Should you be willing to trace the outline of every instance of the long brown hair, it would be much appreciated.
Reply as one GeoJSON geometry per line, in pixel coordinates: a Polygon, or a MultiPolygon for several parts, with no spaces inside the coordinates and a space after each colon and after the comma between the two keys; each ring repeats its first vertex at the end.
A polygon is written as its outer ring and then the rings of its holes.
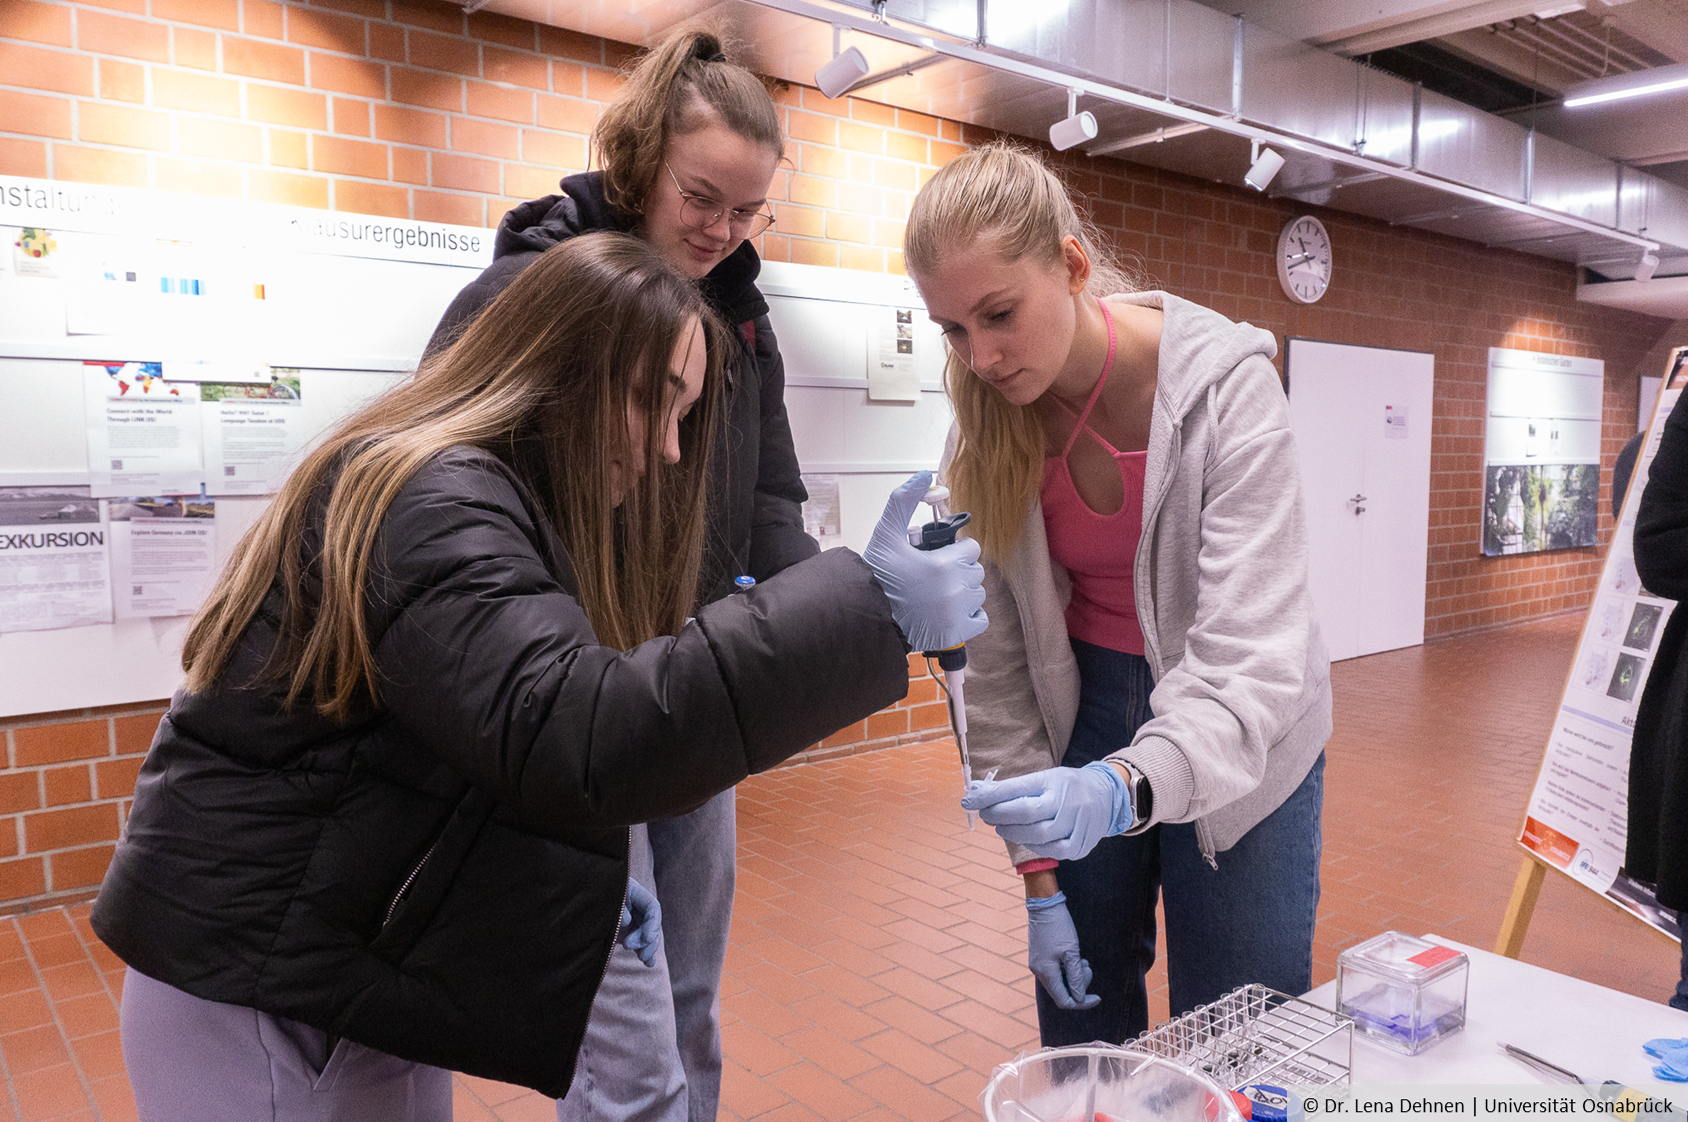
{"type": "Polygon", "coordinates": [[[681,627],[694,599],[703,537],[706,468],[725,359],[733,342],[690,281],[671,268],[651,245],[627,234],[597,233],[575,237],[545,252],[493,300],[449,348],[426,358],[414,377],[350,417],[309,454],[236,549],[185,639],[183,662],[190,690],[207,690],[227,667],[240,639],[273,587],[281,597],[280,633],[265,672],[286,685],[288,704],[303,696],[326,716],[345,720],[363,702],[380,703],[364,601],[381,521],[398,492],[431,458],[454,446],[473,446],[500,454],[544,506],[571,560],[582,604],[600,642],[622,649],[681,627]],[[696,322],[703,324],[708,356],[704,393],[681,427],[681,461],[671,466],[662,460],[672,358],[696,322]],[[618,508],[610,489],[611,460],[627,452],[629,402],[646,403],[645,476],[631,482],[618,508]],[[314,560],[301,545],[315,531],[323,545],[314,560]]]}
{"type": "MultiPolygon", "coordinates": [[[[964,153],[940,169],[916,196],[904,231],[905,268],[917,279],[953,252],[981,248],[1011,262],[1026,258],[1051,267],[1062,261],[1064,239],[1074,237],[1083,248],[1092,265],[1085,292],[1096,297],[1140,289],[1142,282],[1108,251],[1092,224],[1080,213],[1062,183],[1034,152],[1009,141],[994,141],[964,153]]],[[[997,389],[977,376],[958,352],[951,348],[946,362],[945,385],[956,413],[959,438],[945,481],[952,493],[952,506],[972,512],[969,534],[980,541],[983,555],[1006,565],[1040,484],[1046,448],[1043,424],[1035,407],[1010,404],[997,389]]]]}
{"type": "Polygon", "coordinates": [[[744,68],[728,61],[720,34],[694,24],[681,28],[640,58],[617,97],[603,113],[594,132],[606,199],[618,216],[630,222],[642,212],[644,200],[660,173],[668,139],[719,123],[740,136],[766,146],[779,160],[784,158],[784,137],[776,110],[762,81],[744,68]]]}

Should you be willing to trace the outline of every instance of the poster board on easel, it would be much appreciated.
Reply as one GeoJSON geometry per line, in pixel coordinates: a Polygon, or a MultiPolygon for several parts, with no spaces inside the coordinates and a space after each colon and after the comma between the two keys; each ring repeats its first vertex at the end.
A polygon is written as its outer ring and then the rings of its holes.
{"type": "Polygon", "coordinates": [[[1678,402],[1688,381],[1688,347],[1672,353],[1578,645],[1517,839],[1524,856],[1495,949],[1512,958],[1519,953],[1543,879],[1552,868],[1668,937],[1680,941],[1683,935],[1675,914],[1658,906],[1650,887],[1629,877],[1622,868],[1627,830],[1628,768],[1634,720],[1648,672],[1674,602],[1656,596],[1641,585],[1634,566],[1633,531],[1648,473],[1662,437],[1664,422],[1678,402]]]}

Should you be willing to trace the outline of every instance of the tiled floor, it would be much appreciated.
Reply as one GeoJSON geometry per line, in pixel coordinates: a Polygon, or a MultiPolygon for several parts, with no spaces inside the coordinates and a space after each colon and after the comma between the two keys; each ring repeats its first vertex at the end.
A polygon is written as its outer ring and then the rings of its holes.
{"type": "MultiPolygon", "coordinates": [[[[1024,968],[1023,907],[993,834],[967,831],[954,801],[958,783],[951,746],[916,746],[779,771],[748,781],[740,792],[740,886],[723,998],[726,1063],[723,1122],[875,1122],[897,1118],[926,1122],[976,1115],[978,1093],[993,1066],[1036,1042],[1031,982],[1024,968]]],[[[1485,947],[1493,942],[1520,859],[1512,844],[1581,621],[1568,617],[1336,665],[1337,733],[1329,748],[1323,884],[1314,979],[1330,978],[1338,949],[1379,930],[1435,931],[1485,947]]],[[[115,1027],[119,964],[92,937],[85,905],[0,920],[0,1122],[133,1118],[115,1027]]],[[[1667,993],[1677,973],[1677,947],[1563,878],[1550,874],[1523,950],[1526,960],[1655,999],[1667,993]]],[[[456,1116],[460,1122],[537,1122],[554,1117],[549,1100],[506,1085],[459,1077],[456,1116]]],[[[1163,989],[1151,1013],[1165,1015],[1163,989]]]]}

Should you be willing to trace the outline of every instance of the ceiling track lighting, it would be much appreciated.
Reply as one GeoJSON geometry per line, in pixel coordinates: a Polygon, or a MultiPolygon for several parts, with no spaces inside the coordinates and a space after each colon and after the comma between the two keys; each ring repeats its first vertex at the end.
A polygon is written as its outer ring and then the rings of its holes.
{"type": "Polygon", "coordinates": [[[1068,97],[1068,116],[1049,128],[1049,142],[1058,151],[1063,151],[1095,139],[1098,134],[1098,126],[1094,115],[1090,111],[1078,112],[1076,103],[1079,90],[1070,86],[1067,91],[1068,97]]]}
{"type": "Polygon", "coordinates": [[[1637,282],[1647,282],[1653,278],[1660,264],[1660,260],[1656,252],[1651,250],[1646,250],[1642,254],[1637,264],[1634,277],[1637,282]]]}
{"type": "Polygon", "coordinates": [[[1264,147],[1259,140],[1251,140],[1250,166],[1244,178],[1245,185],[1263,193],[1285,163],[1284,157],[1271,149],[1264,147]]]}
{"type": "Polygon", "coordinates": [[[1567,89],[1563,104],[1564,108],[1574,108],[1673,91],[1688,90],[1688,63],[1679,63],[1600,79],[1575,85],[1567,89]]]}
{"type": "Polygon", "coordinates": [[[835,24],[832,29],[833,37],[833,58],[815,71],[816,85],[828,99],[841,97],[870,72],[867,60],[859,48],[853,46],[840,52],[842,27],[835,24]]]}

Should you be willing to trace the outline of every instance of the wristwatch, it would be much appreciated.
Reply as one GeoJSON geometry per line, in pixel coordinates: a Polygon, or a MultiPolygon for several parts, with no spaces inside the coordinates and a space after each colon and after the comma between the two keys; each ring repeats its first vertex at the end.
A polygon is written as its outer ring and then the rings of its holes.
{"type": "Polygon", "coordinates": [[[1126,832],[1137,829],[1152,818],[1153,799],[1151,786],[1146,776],[1128,761],[1112,757],[1108,762],[1123,772],[1126,778],[1133,814],[1133,820],[1126,832]]]}

